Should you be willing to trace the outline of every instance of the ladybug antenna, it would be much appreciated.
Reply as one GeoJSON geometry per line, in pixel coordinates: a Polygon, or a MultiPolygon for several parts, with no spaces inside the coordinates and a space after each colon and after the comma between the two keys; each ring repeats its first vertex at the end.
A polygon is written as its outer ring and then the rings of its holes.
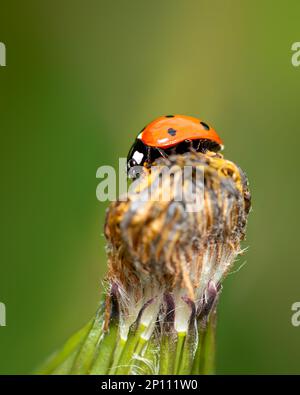
{"type": "Polygon", "coordinates": [[[165,151],[158,147],[156,147],[156,148],[160,154],[163,158],[168,159],[168,156],[165,151]]]}

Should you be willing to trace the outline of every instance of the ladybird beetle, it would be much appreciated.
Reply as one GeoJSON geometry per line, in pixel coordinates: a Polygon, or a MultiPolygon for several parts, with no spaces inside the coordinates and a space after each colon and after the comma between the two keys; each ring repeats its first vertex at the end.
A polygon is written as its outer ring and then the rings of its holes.
{"type": "Polygon", "coordinates": [[[182,154],[191,150],[200,152],[204,152],[208,150],[217,152],[223,149],[222,141],[214,129],[201,120],[194,117],[182,115],[166,115],[156,119],[142,129],[131,148],[128,155],[127,160],[128,171],[131,178],[135,178],[135,173],[130,171],[133,167],[138,166],[151,165],[159,156],[166,157],[173,154],[182,154]]]}

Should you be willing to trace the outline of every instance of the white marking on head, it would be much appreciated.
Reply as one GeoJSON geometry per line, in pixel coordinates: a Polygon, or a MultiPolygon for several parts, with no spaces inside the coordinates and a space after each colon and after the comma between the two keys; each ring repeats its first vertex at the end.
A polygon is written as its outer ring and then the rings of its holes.
{"type": "Polygon", "coordinates": [[[137,151],[135,151],[132,157],[136,162],[137,164],[141,164],[142,160],[144,156],[144,154],[137,151]]]}

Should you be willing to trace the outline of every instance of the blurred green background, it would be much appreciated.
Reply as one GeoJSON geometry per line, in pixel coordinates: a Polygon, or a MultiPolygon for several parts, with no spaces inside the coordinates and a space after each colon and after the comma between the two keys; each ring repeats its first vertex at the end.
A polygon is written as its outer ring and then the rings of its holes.
{"type": "Polygon", "coordinates": [[[291,326],[291,304],[300,300],[299,228],[298,224],[300,116],[300,69],[291,65],[291,44],[300,40],[299,17],[300,1],[245,1],[159,0],[37,1],[17,2],[0,0],[0,40],[7,46],[7,67],[0,67],[1,193],[1,246],[0,299],[7,307],[7,327],[0,327],[0,373],[29,373],[69,336],[89,319],[96,309],[106,268],[103,231],[106,204],[97,201],[95,193],[97,184],[96,169],[102,165],[117,165],[119,157],[125,156],[135,136],[146,123],[161,114],[180,113],[198,116],[215,126],[225,142],[225,156],[239,164],[248,174],[253,197],[253,210],[250,216],[247,241],[248,250],[235,267],[247,262],[238,273],[230,275],[225,283],[219,310],[217,373],[300,373],[300,327],[291,326]]]}

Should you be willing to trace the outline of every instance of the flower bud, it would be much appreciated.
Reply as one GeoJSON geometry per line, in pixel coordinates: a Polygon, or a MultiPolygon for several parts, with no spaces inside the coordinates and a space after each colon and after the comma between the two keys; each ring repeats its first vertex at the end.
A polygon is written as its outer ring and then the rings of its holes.
{"type": "Polygon", "coordinates": [[[174,324],[177,331],[187,330],[191,313],[191,307],[187,300],[193,303],[198,314],[208,314],[218,293],[220,285],[240,251],[240,243],[244,236],[250,205],[250,196],[246,177],[240,168],[220,155],[212,152],[202,153],[191,152],[183,155],[160,159],[133,183],[126,198],[111,204],[107,213],[105,232],[108,244],[107,249],[109,261],[108,281],[119,288],[122,329],[122,336],[126,338],[129,328],[138,318],[148,326],[159,320],[163,310],[161,306],[166,299],[164,295],[171,295],[175,304],[174,324]],[[150,301],[153,301],[145,307],[139,317],[140,310],[150,301]]]}

